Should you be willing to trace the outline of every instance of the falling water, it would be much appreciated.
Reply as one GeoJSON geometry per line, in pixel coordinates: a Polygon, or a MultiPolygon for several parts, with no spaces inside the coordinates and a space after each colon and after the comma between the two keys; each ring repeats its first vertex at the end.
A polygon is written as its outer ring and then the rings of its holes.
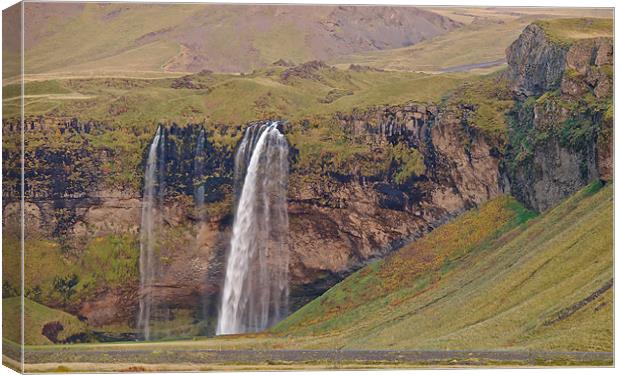
{"type": "Polygon", "coordinates": [[[140,296],[139,305],[138,328],[142,330],[144,339],[149,340],[151,336],[151,329],[150,324],[153,300],[152,287],[155,280],[157,267],[155,257],[156,235],[156,228],[159,218],[159,205],[163,192],[162,179],[164,154],[164,143],[162,139],[162,130],[159,126],[150,147],[146,164],[144,180],[144,187],[141,218],[140,249],[140,296]]]}
{"type": "Polygon", "coordinates": [[[237,152],[235,163],[236,189],[238,197],[221,305],[217,334],[227,334],[262,331],[282,319],[286,314],[288,307],[288,265],[289,259],[287,235],[288,231],[287,194],[288,172],[288,145],[285,138],[278,129],[278,122],[269,124],[255,125],[247,130],[237,152]]]}
{"type": "Polygon", "coordinates": [[[204,205],[205,186],[204,183],[205,154],[204,150],[205,134],[204,128],[201,128],[197,141],[195,150],[194,165],[194,197],[195,205],[201,217],[201,211],[204,205]]]}

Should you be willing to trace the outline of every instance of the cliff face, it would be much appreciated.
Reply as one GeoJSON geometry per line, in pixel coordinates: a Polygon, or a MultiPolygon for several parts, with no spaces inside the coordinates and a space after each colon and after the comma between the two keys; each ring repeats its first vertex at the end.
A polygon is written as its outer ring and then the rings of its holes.
{"type": "Polygon", "coordinates": [[[534,24],[527,27],[519,38],[507,50],[508,72],[516,98],[516,105],[511,115],[510,142],[506,163],[512,193],[528,206],[539,211],[544,211],[578,190],[594,179],[608,180],[612,178],[612,137],[613,117],[612,108],[613,56],[613,43],[611,38],[594,38],[570,41],[559,41],[552,38],[552,33],[541,26],[534,24]]]}
{"type": "Polygon", "coordinates": [[[508,74],[513,83],[512,87],[517,95],[530,96],[540,95],[546,91],[554,90],[558,87],[565,69],[566,49],[559,45],[550,41],[546,36],[541,26],[533,24],[526,27],[520,36],[506,51],[508,66],[508,74]]]}
{"type": "MultiPolygon", "coordinates": [[[[371,172],[359,169],[354,161],[344,170],[333,165],[303,171],[294,157],[291,167],[289,201],[291,260],[292,308],[296,309],[372,259],[381,257],[411,239],[422,235],[446,220],[500,193],[499,154],[492,142],[467,123],[468,108],[454,107],[440,112],[435,106],[413,105],[377,108],[349,115],[337,115],[331,120],[340,125],[352,144],[367,147],[376,154],[376,168],[371,172]],[[416,161],[400,159],[385,150],[404,150],[403,158],[410,153],[417,155],[416,161]],[[411,172],[405,168],[407,163],[414,166],[411,172]]],[[[195,181],[193,150],[200,127],[192,125],[181,128],[173,125],[166,129],[166,199],[162,209],[164,246],[161,251],[168,265],[160,283],[154,286],[156,302],[178,312],[187,311],[197,318],[208,317],[207,333],[215,319],[229,238],[232,213],[233,149],[213,149],[207,133],[207,147],[211,156],[207,158],[207,190],[203,212],[197,212],[192,195],[195,181]]],[[[35,244],[42,239],[50,239],[57,244],[58,255],[73,264],[79,264],[88,258],[98,239],[127,237],[134,261],[137,260],[141,205],[141,191],[107,189],[104,166],[115,155],[92,155],[78,142],[70,149],[66,148],[61,160],[53,157],[57,152],[45,148],[34,152],[44,163],[35,162],[35,155],[27,152],[27,239],[35,244]],[[90,162],[94,168],[81,171],[90,162]]],[[[100,326],[121,322],[132,325],[137,311],[137,276],[118,284],[99,282],[86,293],[78,293],[68,301],[61,302],[50,292],[41,296],[42,301],[85,317],[92,326],[100,326]]],[[[66,124],[57,124],[66,138],[62,144],[95,132],[74,119],[66,124]]],[[[51,138],[59,134],[35,120],[29,128],[30,140],[51,138]]],[[[288,124],[285,130],[286,134],[299,125],[288,124]]],[[[10,202],[4,212],[17,212],[10,202]]],[[[45,287],[32,280],[27,287],[45,287]]],[[[105,135],[105,127],[99,126],[97,131],[105,135]]],[[[292,155],[298,151],[292,143],[292,155]]]]}
{"type": "Polygon", "coordinates": [[[440,112],[436,106],[412,105],[378,108],[347,115],[337,115],[335,121],[356,144],[368,145],[375,162],[386,166],[371,173],[364,171],[363,162],[353,162],[352,171],[345,174],[342,168],[327,167],[318,175],[311,176],[296,174],[291,176],[289,205],[292,253],[293,295],[304,301],[319,294],[342,277],[365,264],[368,260],[383,256],[404,243],[423,234],[461,212],[501,193],[499,168],[500,156],[495,146],[477,130],[469,126],[466,117],[468,109],[455,107],[440,112]],[[395,147],[420,156],[420,164],[416,171],[405,179],[401,179],[403,166],[387,156],[385,151],[395,147]]]}

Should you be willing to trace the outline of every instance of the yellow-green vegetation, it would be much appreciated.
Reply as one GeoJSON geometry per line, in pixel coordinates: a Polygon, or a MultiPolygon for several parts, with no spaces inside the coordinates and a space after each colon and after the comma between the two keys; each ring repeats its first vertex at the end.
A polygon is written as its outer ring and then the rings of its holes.
{"type": "MultiPolygon", "coordinates": [[[[60,306],[70,304],[104,288],[121,288],[136,283],[138,279],[138,262],[139,252],[137,243],[132,235],[127,234],[118,236],[114,235],[98,237],[91,239],[80,254],[67,253],[59,243],[45,239],[28,239],[25,244],[25,272],[24,287],[26,295],[31,300],[53,306],[60,306]]],[[[4,287],[16,290],[19,286],[19,267],[9,266],[3,268],[4,287]]],[[[3,253],[18,251],[18,241],[8,241],[3,244],[3,253]]]]}
{"type": "MultiPolygon", "coordinates": [[[[447,68],[471,65],[467,68],[473,73],[484,74],[497,69],[497,64],[487,68],[486,63],[497,61],[505,58],[505,49],[516,39],[526,26],[536,20],[552,20],[558,17],[599,17],[600,25],[611,25],[613,14],[607,9],[561,8],[473,8],[446,7],[429,9],[434,12],[453,19],[464,24],[464,26],[450,32],[408,47],[363,53],[340,57],[330,62],[338,65],[359,64],[385,69],[396,70],[437,72],[447,68]],[[482,64],[480,69],[475,64],[482,64]]],[[[593,35],[597,28],[591,26],[589,30],[580,31],[576,30],[575,37],[582,37],[578,34],[593,35]]],[[[606,31],[611,34],[611,28],[606,31]]]]}
{"type": "MultiPolygon", "coordinates": [[[[70,89],[64,86],[58,81],[33,81],[25,84],[25,94],[30,96],[37,95],[41,95],[64,94],[71,93],[70,89]]],[[[10,84],[3,86],[3,100],[20,97],[21,93],[21,84],[14,83],[16,84],[10,84]]]]}
{"type": "Polygon", "coordinates": [[[488,21],[493,20],[499,22],[526,16],[535,16],[540,18],[561,17],[585,17],[612,18],[612,13],[611,8],[584,8],[556,7],[552,8],[546,7],[464,7],[452,6],[450,7],[428,7],[429,10],[465,24],[470,24],[480,22],[484,20],[488,21]]]}
{"type": "MultiPolygon", "coordinates": [[[[455,89],[467,78],[467,74],[452,74],[436,75],[402,72],[384,72],[372,70],[338,69],[319,63],[312,63],[290,68],[276,66],[246,75],[219,74],[204,72],[177,78],[149,79],[111,78],[83,79],[66,79],[27,82],[25,94],[36,93],[26,98],[26,117],[44,116],[49,119],[48,127],[54,130],[56,119],[78,118],[83,122],[93,119],[104,124],[104,130],[75,135],[71,132],[31,132],[27,134],[26,149],[46,153],[46,158],[27,159],[27,169],[46,170],[46,160],[54,158],[73,158],[67,190],[76,192],[93,181],[101,181],[104,187],[140,190],[143,154],[159,122],[184,124],[204,122],[208,131],[212,131],[210,138],[216,148],[233,150],[242,133],[230,127],[255,120],[272,119],[286,119],[293,127],[290,140],[302,150],[301,155],[321,153],[322,157],[307,161],[300,159],[302,169],[318,160],[327,160],[331,163],[340,164],[352,160],[351,155],[374,158],[363,146],[353,144],[341,136],[342,130],[330,121],[335,112],[349,113],[358,108],[363,109],[374,106],[401,104],[409,102],[437,102],[445,92],[455,89]],[[307,132],[297,125],[306,118],[316,127],[307,132]],[[104,159],[97,157],[103,153],[111,156],[104,159]],[[76,162],[82,163],[79,167],[73,168],[76,162]]],[[[19,101],[5,102],[5,117],[18,116],[19,101]]],[[[376,171],[375,162],[365,163],[370,174],[376,171]]],[[[14,92],[17,86],[6,86],[6,91],[14,92]]],[[[42,184],[54,183],[51,177],[42,184]]]]}
{"type": "Polygon", "coordinates": [[[295,313],[273,329],[274,333],[302,343],[304,336],[322,347],[394,349],[485,349],[511,348],[549,350],[609,351],[613,349],[612,292],[613,265],[612,258],[613,186],[595,183],[551,210],[536,218],[512,199],[504,197],[490,202],[437,229],[422,239],[404,248],[385,260],[376,262],[353,275],[295,313]]]}
{"type": "Polygon", "coordinates": [[[581,39],[585,39],[601,37],[613,37],[613,20],[609,18],[566,18],[562,19],[540,20],[534,23],[538,25],[545,31],[545,33],[551,40],[564,45],[569,45],[575,41],[581,39]]]}
{"type": "MultiPolygon", "coordinates": [[[[583,151],[602,134],[610,131],[613,114],[613,99],[611,95],[605,97],[597,98],[592,92],[588,92],[578,97],[563,95],[560,90],[546,92],[538,98],[532,97],[517,105],[515,113],[528,114],[520,117],[526,119],[525,121],[515,118],[507,117],[512,123],[510,127],[510,142],[517,152],[512,157],[511,163],[519,163],[526,160],[533,155],[533,151],[537,144],[544,143],[550,137],[554,135],[558,137],[563,146],[576,151],[583,151]],[[539,112],[539,120],[534,124],[534,111],[539,112]],[[558,121],[557,117],[561,114],[567,117],[562,121],[558,121]]],[[[576,74],[572,69],[566,72],[569,76],[576,74]]]]}
{"type": "Polygon", "coordinates": [[[416,149],[409,147],[403,143],[399,143],[391,147],[391,151],[393,156],[392,159],[398,163],[399,167],[394,176],[395,181],[400,184],[405,183],[410,177],[422,175],[425,171],[425,167],[423,155],[416,149]]]}
{"type": "Polygon", "coordinates": [[[306,127],[294,127],[287,135],[290,144],[296,148],[299,153],[295,166],[300,172],[322,170],[338,170],[343,173],[352,172],[351,167],[357,168],[360,164],[354,162],[360,162],[364,165],[372,165],[373,160],[369,148],[365,145],[353,143],[344,130],[335,121],[321,119],[308,124],[306,127]]]}
{"type": "Polygon", "coordinates": [[[95,238],[89,242],[83,254],[79,259],[76,271],[76,275],[81,276],[81,283],[78,290],[84,293],[88,291],[94,290],[102,285],[106,285],[109,287],[120,287],[130,285],[138,281],[138,271],[139,247],[135,238],[129,234],[123,235],[112,235],[95,238]],[[78,269],[82,271],[77,273],[78,269]]]}
{"type": "MultiPolygon", "coordinates": [[[[352,275],[295,313],[268,332],[192,340],[139,343],[77,344],[66,349],[85,354],[92,350],[149,350],[163,354],[168,349],[182,350],[213,349],[354,349],[476,350],[493,349],[546,351],[611,351],[613,347],[613,253],[612,249],[613,185],[595,182],[554,208],[538,216],[524,208],[512,198],[506,196],[497,198],[445,224],[382,261],[375,262],[352,275]]],[[[46,349],[33,345],[29,350],[46,349]]]]}
{"type": "Polygon", "coordinates": [[[190,5],[179,4],[174,6],[132,7],[117,5],[100,7],[96,6],[87,6],[75,13],[71,12],[72,8],[50,7],[46,14],[49,18],[32,31],[32,40],[29,44],[25,54],[25,65],[29,73],[37,73],[58,70],[82,71],[133,70],[160,70],[165,63],[180,52],[180,46],[168,40],[162,40],[149,43],[147,33],[156,32],[185,23],[197,11],[190,5]],[[166,16],[161,17],[163,11],[166,16]]]}
{"type": "MultiPolygon", "coordinates": [[[[398,104],[410,101],[425,102],[435,102],[447,91],[455,88],[468,75],[461,73],[437,75],[402,72],[358,71],[325,66],[310,68],[311,76],[281,78],[287,68],[276,66],[244,75],[205,73],[200,73],[180,78],[142,79],[118,78],[62,79],[28,82],[25,87],[27,116],[76,117],[132,126],[139,124],[153,129],[158,121],[176,122],[182,124],[189,122],[200,122],[206,118],[209,123],[237,124],[260,119],[280,118],[292,121],[317,115],[327,114],[375,105],[398,104]]],[[[5,117],[19,115],[19,105],[5,102],[5,117]]],[[[17,95],[17,85],[4,86],[5,91],[13,96],[17,95]]]]}
{"type": "Polygon", "coordinates": [[[357,309],[375,299],[383,299],[382,303],[393,307],[423,291],[440,278],[442,269],[451,263],[451,259],[458,259],[499,232],[531,217],[533,214],[524,209],[512,198],[504,197],[487,203],[481,208],[466,213],[457,219],[436,229],[428,235],[383,260],[378,261],[352,275],[336,287],[331,289],[318,299],[305,306],[278,326],[274,331],[308,333],[313,335],[319,332],[333,332],[357,323],[356,319],[351,319],[350,313],[358,317],[364,315],[357,309]],[[400,291],[397,298],[385,300],[384,297],[395,291],[400,291]]]}
{"type": "Polygon", "coordinates": [[[305,182],[313,173],[330,171],[342,174],[355,174],[367,176],[392,173],[391,177],[399,184],[405,184],[410,178],[424,174],[425,170],[424,157],[418,150],[403,143],[387,144],[379,148],[375,147],[368,143],[358,139],[353,135],[345,130],[336,119],[318,117],[294,127],[287,134],[288,141],[298,152],[295,156],[295,169],[305,182]],[[396,168],[391,171],[392,165],[396,168]]]}
{"type": "Polygon", "coordinates": [[[472,78],[467,81],[452,93],[447,100],[447,104],[456,104],[473,106],[474,109],[473,116],[468,117],[468,124],[477,128],[488,134],[495,136],[505,137],[508,129],[506,114],[512,109],[514,102],[511,90],[509,88],[509,82],[502,74],[493,73],[477,78],[472,78]]]}
{"type": "MultiPolygon", "coordinates": [[[[52,342],[49,338],[42,334],[43,327],[47,324],[57,322],[61,324],[63,329],[57,332],[57,341],[63,341],[69,339],[71,336],[88,333],[87,325],[76,317],[62,311],[53,309],[25,298],[24,310],[25,329],[25,345],[36,345],[51,344],[52,342]]],[[[13,323],[21,321],[21,301],[20,297],[12,297],[10,298],[3,298],[2,302],[4,338],[17,343],[20,343],[20,336],[19,327],[13,323]]]]}
{"type": "Polygon", "coordinates": [[[17,218],[16,216],[10,217],[7,212],[8,204],[4,209],[3,215],[6,215],[3,221],[2,246],[2,294],[5,298],[19,295],[21,287],[21,278],[20,271],[22,258],[19,243],[19,229],[17,229],[17,233],[10,233],[9,226],[15,226],[11,229],[19,228],[19,224],[14,222],[17,218]]]}

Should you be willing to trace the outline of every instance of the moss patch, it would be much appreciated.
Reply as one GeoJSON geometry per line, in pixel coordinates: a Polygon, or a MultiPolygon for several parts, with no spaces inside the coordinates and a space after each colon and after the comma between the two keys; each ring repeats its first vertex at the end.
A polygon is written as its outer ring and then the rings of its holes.
{"type": "MultiPolygon", "coordinates": [[[[76,317],[62,311],[49,308],[25,298],[25,308],[24,312],[25,322],[25,343],[28,345],[35,345],[50,344],[54,342],[42,333],[47,324],[49,328],[57,323],[63,327],[54,334],[54,329],[48,328],[47,336],[54,336],[59,343],[68,340],[78,335],[88,336],[88,327],[76,317]]],[[[21,310],[20,306],[21,302],[20,297],[3,298],[3,330],[5,338],[14,342],[20,343],[20,337],[19,326],[13,323],[20,321],[21,310]]]]}
{"type": "Polygon", "coordinates": [[[554,42],[564,45],[570,45],[575,41],[581,39],[585,39],[601,37],[613,37],[613,20],[606,18],[562,18],[558,19],[542,20],[534,22],[544,30],[546,35],[554,42]]]}

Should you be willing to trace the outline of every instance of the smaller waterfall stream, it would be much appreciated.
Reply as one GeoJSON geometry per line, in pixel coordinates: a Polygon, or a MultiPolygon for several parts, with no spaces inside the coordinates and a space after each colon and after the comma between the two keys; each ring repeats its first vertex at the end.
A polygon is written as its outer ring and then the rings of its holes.
{"type": "Polygon", "coordinates": [[[156,239],[156,227],[160,218],[160,210],[161,194],[163,194],[163,175],[164,143],[162,137],[163,129],[159,126],[150,147],[145,168],[143,198],[141,216],[140,243],[140,258],[139,262],[140,276],[139,306],[138,327],[142,332],[145,340],[149,340],[151,336],[151,329],[150,324],[153,302],[152,287],[156,277],[157,266],[155,257],[156,239]]]}
{"type": "Polygon", "coordinates": [[[204,177],[205,161],[206,157],[204,148],[205,136],[204,128],[201,128],[199,135],[198,135],[195,149],[194,164],[194,199],[195,205],[200,217],[202,217],[202,213],[201,211],[204,205],[205,185],[204,177]]]}
{"type": "Polygon", "coordinates": [[[289,263],[288,240],[287,186],[288,182],[288,145],[284,136],[278,129],[278,122],[268,124],[254,125],[247,130],[237,152],[235,163],[235,190],[238,196],[229,255],[226,270],[217,334],[228,334],[261,331],[276,323],[284,317],[288,309],[288,267],[289,263]]]}

